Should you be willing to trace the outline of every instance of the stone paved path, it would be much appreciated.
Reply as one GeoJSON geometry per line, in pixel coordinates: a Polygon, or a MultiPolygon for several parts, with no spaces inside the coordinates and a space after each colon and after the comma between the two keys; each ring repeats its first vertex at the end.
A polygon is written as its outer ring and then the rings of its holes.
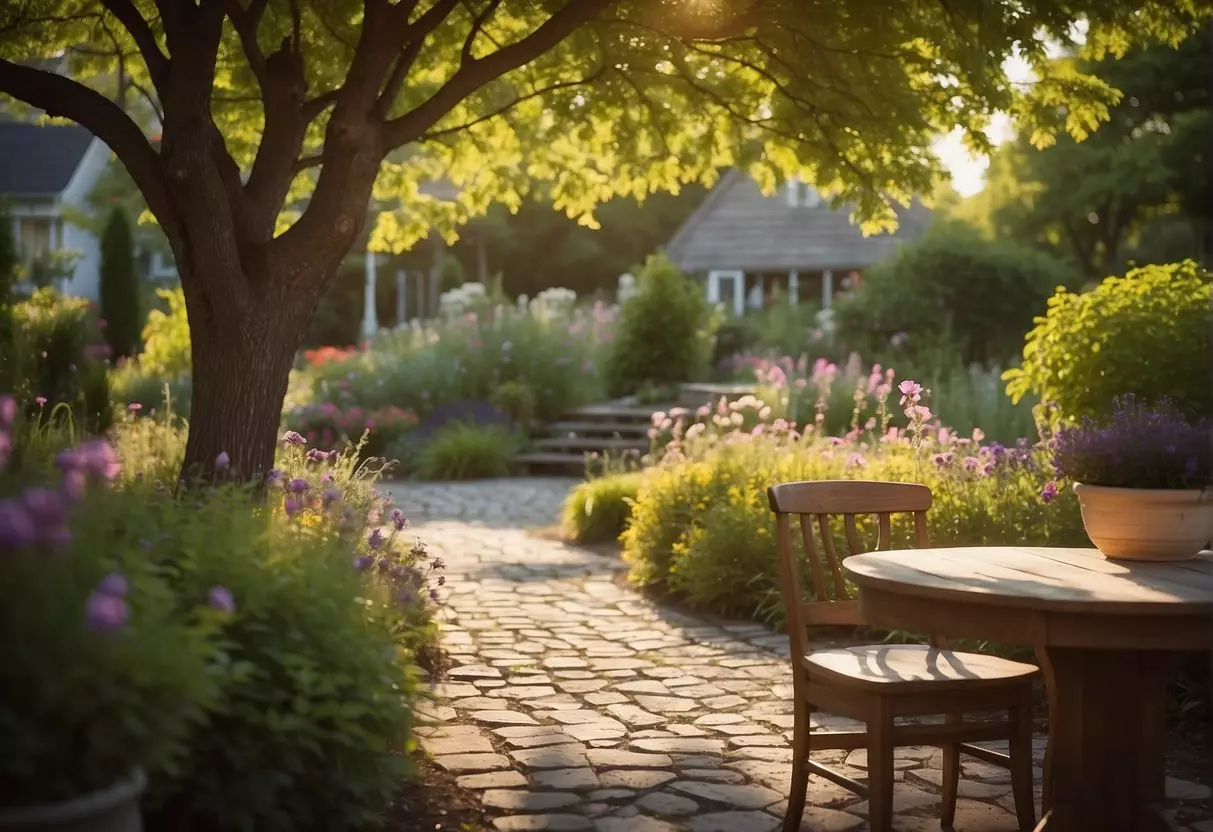
{"type": "MultiPolygon", "coordinates": [[[[441,703],[427,709],[422,743],[438,765],[458,774],[461,785],[480,791],[498,830],[591,830],[595,832],[767,832],[780,826],[790,780],[791,690],[786,638],[757,625],[694,618],[657,605],[614,582],[617,561],[525,533],[524,528],[553,525],[571,480],[525,479],[458,485],[389,485],[430,551],[446,560],[449,586],[444,642],[456,665],[440,688],[441,703]]],[[[899,749],[895,799],[900,830],[938,830],[940,756],[933,748],[899,749]]],[[[955,829],[988,832],[1015,829],[1007,771],[966,759],[955,829]]],[[[826,781],[813,779],[802,829],[825,832],[866,829],[866,801],[826,781]]],[[[820,757],[856,779],[865,779],[866,752],[823,752],[820,757]]],[[[1172,796],[1205,799],[1211,790],[1193,783],[1172,781],[1172,796]]],[[[846,720],[822,716],[822,728],[854,729],[846,720]]],[[[1193,822],[1191,832],[1213,832],[1213,821],[1193,822]]],[[[1036,749],[1038,766],[1045,744],[1038,738],[1036,749]]]]}

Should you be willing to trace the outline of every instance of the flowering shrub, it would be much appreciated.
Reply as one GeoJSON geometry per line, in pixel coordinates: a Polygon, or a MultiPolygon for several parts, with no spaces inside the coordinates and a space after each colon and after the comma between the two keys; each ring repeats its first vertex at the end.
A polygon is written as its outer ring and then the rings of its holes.
{"type": "Polygon", "coordinates": [[[526,309],[500,304],[431,323],[418,322],[378,337],[365,352],[309,368],[316,399],[371,410],[394,405],[425,416],[446,404],[468,400],[488,400],[501,386],[509,383],[524,384],[534,393],[534,417],[550,420],[577,406],[601,397],[597,355],[611,338],[614,312],[603,304],[571,311],[567,317],[539,317],[526,309]]]}
{"type": "Polygon", "coordinates": [[[1213,425],[1206,421],[1192,425],[1165,398],[1152,408],[1139,403],[1134,396],[1128,395],[1114,401],[1110,419],[1102,423],[1088,417],[1081,425],[1063,427],[1052,440],[1054,466],[1058,477],[1084,484],[1127,488],[1168,489],[1202,488],[1213,482],[1213,425]]]}
{"type": "Polygon", "coordinates": [[[323,346],[315,349],[304,350],[303,355],[305,363],[312,367],[320,367],[335,362],[343,362],[353,357],[356,351],[351,347],[342,348],[330,346],[323,346]]]}
{"type": "MultiPolygon", "coordinates": [[[[134,526],[145,510],[142,496],[108,487],[117,470],[113,451],[105,442],[94,441],[61,454],[58,481],[45,471],[39,480],[7,474],[0,486],[0,633],[4,633],[5,657],[0,666],[0,807],[36,805],[74,798],[110,786],[139,769],[154,773],[184,760],[189,733],[216,699],[217,632],[223,617],[206,592],[174,597],[167,581],[145,557],[134,526]]],[[[0,435],[7,443],[17,405],[10,397],[0,398],[0,435]]]]}
{"type": "Polygon", "coordinates": [[[356,406],[343,409],[330,401],[296,408],[284,415],[284,421],[294,426],[310,442],[328,447],[357,445],[365,432],[366,440],[360,448],[364,457],[385,457],[398,440],[409,432],[417,423],[417,416],[394,405],[367,412],[356,406]]]}
{"type": "MultiPolygon", "coordinates": [[[[622,542],[635,581],[712,612],[781,618],[773,520],[765,494],[771,484],[793,480],[862,479],[923,482],[933,490],[935,499],[930,518],[931,540],[938,545],[971,545],[996,543],[1078,545],[1086,541],[1075,498],[1063,493],[1049,506],[1039,496],[1052,476],[1048,448],[1029,439],[1012,446],[986,442],[981,431],[961,435],[937,424],[928,404],[928,391],[913,381],[903,380],[893,391],[890,376],[881,372],[875,413],[845,436],[833,436],[818,427],[816,417],[803,427],[779,416],[759,399],[745,400],[712,408],[705,418],[692,422],[688,414],[666,414],[655,427],[669,434],[653,459],[658,463],[644,474],[622,542]],[[894,408],[901,427],[891,424],[894,408]]],[[[839,539],[839,551],[847,551],[846,541],[839,539]]]]}

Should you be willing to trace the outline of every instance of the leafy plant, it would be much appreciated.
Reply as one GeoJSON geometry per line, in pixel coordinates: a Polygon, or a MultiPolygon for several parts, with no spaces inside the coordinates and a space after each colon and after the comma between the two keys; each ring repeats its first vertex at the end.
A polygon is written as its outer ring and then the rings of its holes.
{"type": "Polygon", "coordinates": [[[1210,276],[1190,260],[1175,264],[1143,267],[1120,277],[1110,277],[1083,294],[1060,290],[1049,300],[1048,311],[1026,338],[1022,367],[1007,371],[1003,377],[1013,402],[1033,392],[1049,407],[1043,415],[1051,424],[1107,416],[1116,397],[1131,393],[1145,405],[1169,398],[1181,413],[1191,418],[1202,418],[1213,412],[1213,391],[1208,372],[1213,322],[1210,276]]]}
{"type": "Polygon", "coordinates": [[[140,296],[130,225],[124,208],[116,207],[110,214],[102,234],[99,297],[101,318],[105,321],[104,334],[114,357],[121,358],[134,355],[139,348],[140,296]]]}
{"type": "Polygon", "coordinates": [[[690,381],[705,371],[709,352],[709,340],[705,328],[709,319],[709,310],[701,286],[685,276],[664,256],[652,256],[638,273],[638,292],[621,306],[616,334],[606,361],[605,374],[608,390],[613,396],[633,393],[647,386],[662,387],[690,381]]]}
{"type": "Polygon", "coordinates": [[[443,426],[426,439],[417,454],[416,472],[422,479],[441,480],[463,480],[504,477],[509,475],[511,461],[517,451],[517,439],[509,430],[493,425],[479,425],[460,422],[455,422],[443,426]]]}
{"type": "MultiPolygon", "coordinates": [[[[147,494],[108,488],[117,461],[110,446],[96,440],[60,456],[61,482],[8,478],[0,510],[0,629],[6,636],[5,659],[0,665],[0,748],[0,807],[39,805],[79,797],[110,786],[142,770],[154,775],[186,764],[188,738],[218,697],[215,671],[220,663],[217,635],[222,614],[207,607],[208,586],[178,596],[145,553],[147,494]]],[[[13,407],[9,398],[0,409],[13,407]]]]}
{"type": "Polygon", "coordinates": [[[1126,488],[1169,489],[1203,488],[1213,481],[1213,422],[1189,423],[1165,398],[1152,407],[1141,405],[1131,393],[1114,401],[1110,418],[1106,423],[1084,418],[1082,425],[1064,427],[1057,433],[1052,444],[1054,466],[1059,477],[1083,484],[1126,488]]]}
{"type": "Polygon", "coordinates": [[[140,364],[144,372],[165,379],[179,379],[187,375],[191,368],[191,349],[190,330],[183,289],[158,289],[156,293],[167,309],[152,309],[149,313],[143,332],[144,350],[140,358],[140,364]]]}
{"type": "Polygon", "coordinates": [[[644,474],[637,472],[594,478],[579,484],[567,497],[562,508],[562,525],[567,536],[577,543],[598,543],[617,540],[625,528],[631,513],[631,503],[635,500],[643,479],[644,474]]]}
{"type": "Polygon", "coordinates": [[[511,381],[502,384],[495,390],[490,398],[491,403],[509,417],[514,424],[526,425],[533,417],[535,411],[536,399],[533,388],[525,382],[511,381]]]}

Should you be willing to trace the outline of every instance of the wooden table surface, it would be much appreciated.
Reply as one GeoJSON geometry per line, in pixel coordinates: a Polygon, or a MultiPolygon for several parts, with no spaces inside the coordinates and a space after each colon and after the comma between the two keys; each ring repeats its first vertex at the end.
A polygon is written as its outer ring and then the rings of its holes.
{"type": "Polygon", "coordinates": [[[1045,807],[1052,810],[1047,829],[1054,831],[1155,832],[1172,828],[1161,808],[1165,794],[1165,690],[1179,650],[1213,650],[1213,551],[1192,560],[1162,563],[1107,560],[1095,549],[1023,547],[960,547],[879,552],[853,556],[842,562],[847,577],[859,587],[859,607],[865,620],[875,625],[923,633],[981,638],[1035,647],[1049,691],[1050,741],[1046,764],[1045,807]]]}

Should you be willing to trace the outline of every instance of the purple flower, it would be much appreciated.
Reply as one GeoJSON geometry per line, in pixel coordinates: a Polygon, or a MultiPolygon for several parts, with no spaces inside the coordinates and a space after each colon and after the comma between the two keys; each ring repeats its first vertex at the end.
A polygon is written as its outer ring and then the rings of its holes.
{"type": "Polygon", "coordinates": [[[37,528],[26,507],[19,501],[12,499],[0,500],[0,548],[12,550],[24,548],[32,543],[37,537],[37,528]]]}
{"type": "Polygon", "coordinates": [[[10,395],[0,396],[0,429],[7,429],[11,427],[16,420],[17,412],[17,404],[15,399],[10,395]]]}
{"type": "Polygon", "coordinates": [[[308,441],[300,434],[293,430],[288,430],[283,435],[281,439],[284,446],[298,446],[305,445],[308,441]]]}
{"type": "Polygon", "coordinates": [[[215,469],[220,472],[227,471],[230,467],[230,456],[226,451],[222,451],[215,457],[215,469]]]}
{"type": "Polygon", "coordinates": [[[377,550],[383,546],[385,542],[383,535],[380,529],[376,528],[371,533],[368,538],[368,544],[372,549],[377,550]]]}
{"type": "Polygon", "coordinates": [[[79,447],[79,454],[82,461],[82,467],[85,472],[94,478],[108,481],[114,479],[118,472],[119,468],[117,456],[111,445],[103,440],[93,440],[79,447]]]}
{"type": "Polygon", "coordinates": [[[86,476],[82,471],[76,470],[68,470],[63,475],[61,483],[61,492],[66,499],[73,502],[83,497],[86,487],[86,476]]]}
{"type": "Polygon", "coordinates": [[[1041,494],[1041,498],[1044,503],[1049,504],[1055,500],[1059,493],[1058,484],[1054,481],[1049,481],[1042,490],[1041,494]]]}
{"type": "Polygon", "coordinates": [[[332,452],[325,451],[318,449],[312,449],[307,452],[306,458],[309,462],[318,463],[323,463],[328,461],[332,455],[332,452]]]}
{"type": "Polygon", "coordinates": [[[60,495],[54,491],[38,487],[26,489],[21,498],[32,520],[40,527],[51,527],[61,525],[66,517],[66,508],[60,495]]]}
{"type": "Polygon", "coordinates": [[[340,490],[333,488],[326,488],[322,494],[322,502],[325,507],[329,506],[341,500],[342,496],[340,490]]]}
{"type": "Polygon", "coordinates": [[[296,478],[291,480],[288,486],[288,490],[292,493],[297,494],[301,494],[309,490],[310,484],[306,479],[300,478],[296,478]]]}
{"type": "Polygon", "coordinates": [[[128,590],[128,582],[122,574],[115,572],[106,576],[97,586],[96,592],[120,598],[124,598],[128,590]]]}
{"type": "Polygon", "coordinates": [[[369,568],[374,562],[374,557],[368,554],[357,557],[354,561],[354,567],[357,571],[362,572],[369,568]]]}
{"type": "Polygon", "coordinates": [[[129,617],[129,610],[123,597],[99,589],[92,593],[86,601],[85,612],[86,626],[93,631],[107,633],[119,630],[125,626],[129,617]]]}
{"type": "Polygon", "coordinates": [[[292,518],[300,512],[302,508],[302,502],[295,497],[289,496],[284,499],[284,510],[288,518],[292,518]]]}
{"type": "Polygon", "coordinates": [[[391,516],[392,524],[397,531],[401,531],[408,527],[408,520],[400,509],[392,509],[391,516]]]}
{"type": "Polygon", "coordinates": [[[981,462],[975,457],[965,457],[962,464],[966,470],[972,472],[977,470],[981,462]]]}
{"type": "Polygon", "coordinates": [[[0,431],[0,469],[3,469],[7,464],[9,460],[11,452],[11,439],[7,433],[0,431]]]}
{"type": "Polygon", "coordinates": [[[229,590],[222,586],[214,586],[208,592],[208,602],[212,609],[214,609],[222,613],[229,614],[235,612],[235,604],[233,596],[229,590]]]}
{"type": "Polygon", "coordinates": [[[63,451],[56,455],[55,462],[56,466],[62,471],[67,472],[72,471],[83,472],[85,468],[85,461],[84,457],[78,450],[72,449],[68,449],[63,451]]]}
{"type": "Polygon", "coordinates": [[[936,466],[941,468],[948,467],[952,462],[954,458],[954,454],[950,451],[945,453],[939,453],[934,456],[934,462],[936,466]]]}
{"type": "Polygon", "coordinates": [[[272,487],[278,487],[283,483],[284,479],[283,472],[277,469],[273,469],[266,474],[266,485],[272,487]]]}

